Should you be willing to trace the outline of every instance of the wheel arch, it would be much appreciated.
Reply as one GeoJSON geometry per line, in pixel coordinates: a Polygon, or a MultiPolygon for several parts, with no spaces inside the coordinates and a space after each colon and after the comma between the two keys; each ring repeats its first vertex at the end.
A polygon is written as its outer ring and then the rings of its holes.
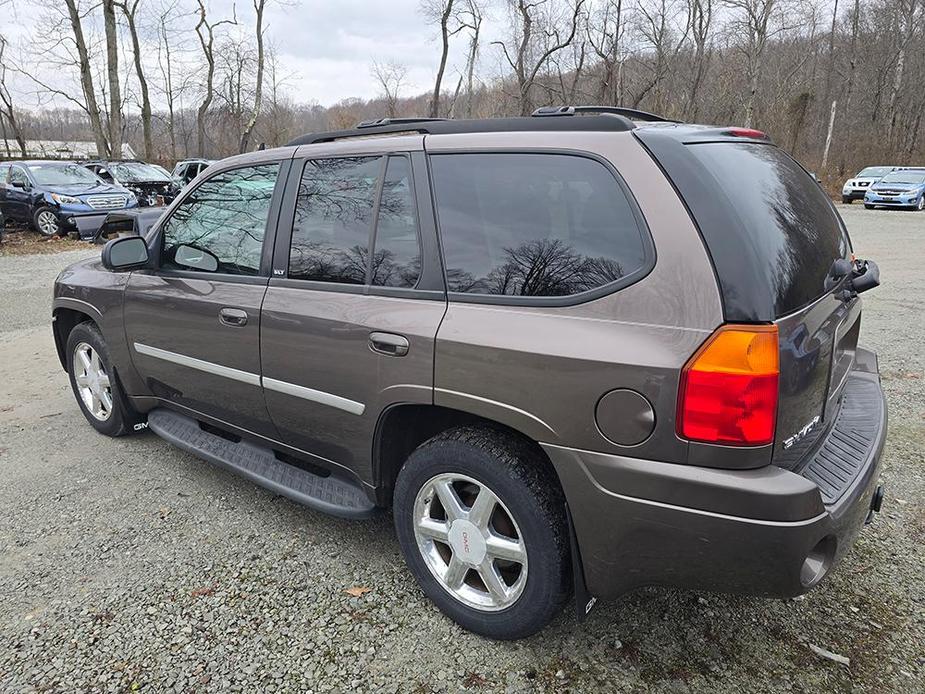
{"type": "Polygon", "coordinates": [[[484,417],[467,411],[439,405],[401,403],[390,406],[381,412],[375,431],[372,450],[372,470],[376,493],[376,504],[390,508],[395,483],[398,473],[408,456],[421,444],[440,433],[449,429],[464,426],[479,426],[507,432],[526,442],[534,451],[538,460],[561,486],[561,482],[547,454],[535,439],[525,432],[502,422],[484,417]]]}
{"type": "Polygon", "coordinates": [[[59,360],[63,369],[67,370],[67,360],[66,347],[69,334],[78,324],[85,322],[92,322],[100,329],[100,315],[89,305],[73,306],[68,304],[66,300],[58,300],[52,312],[53,318],[53,332],[56,349],[59,360]]]}

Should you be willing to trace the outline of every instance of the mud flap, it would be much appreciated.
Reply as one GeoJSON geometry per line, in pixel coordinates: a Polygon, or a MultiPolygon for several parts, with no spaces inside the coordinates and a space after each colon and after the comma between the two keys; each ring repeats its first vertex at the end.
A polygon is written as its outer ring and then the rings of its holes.
{"type": "Polygon", "coordinates": [[[583,566],[576,534],[568,504],[565,505],[570,545],[574,588],[576,613],[580,621],[584,620],[596,603],[598,599],[589,593],[585,581],[583,566]]]}

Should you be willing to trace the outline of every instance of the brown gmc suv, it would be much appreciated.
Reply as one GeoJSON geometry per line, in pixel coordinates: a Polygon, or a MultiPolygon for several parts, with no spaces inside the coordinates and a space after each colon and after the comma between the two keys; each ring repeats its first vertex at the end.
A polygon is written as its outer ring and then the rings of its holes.
{"type": "Polygon", "coordinates": [[[54,286],[54,336],[79,406],[96,430],[113,437],[148,427],[169,442],[315,509],[357,519],[389,507],[410,572],[440,609],[466,628],[497,639],[519,638],[543,628],[574,592],[579,611],[645,584],[792,597],[817,585],[845,553],[883,496],[877,482],[887,420],[876,355],[858,346],[862,292],[878,284],[876,264],[855,259],[843,222],[813,177],[757,130],[679,124],[626,108],[568,107],[539,110],[533,117],[479,120],[387,119],[360,124],[356,129],[303,136],[286,146],[215,162],[187,188],[145,236],[114,239],[100,258],[66,268],[54,286]]]}

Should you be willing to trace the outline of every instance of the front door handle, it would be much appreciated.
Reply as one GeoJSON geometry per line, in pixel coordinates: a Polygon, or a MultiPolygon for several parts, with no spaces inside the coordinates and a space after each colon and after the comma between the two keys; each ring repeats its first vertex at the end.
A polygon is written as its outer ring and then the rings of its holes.
{"type": "Polygon", "coordinates": [[[372,332],[369,336],[369,345],[372,350],[376,352],[391,356],[405,356],[409,351],[410,346],[408,339],[403,336],[397,334],[381,332],[372,332]]]}
{"type": "Polygon", "coordinates": [[[248,316],[246,312],[240,309],[230,308],[222,308],[219,312],[219,319],[222,324],[232,327],[242,327],[247,324],[248,316]]]}

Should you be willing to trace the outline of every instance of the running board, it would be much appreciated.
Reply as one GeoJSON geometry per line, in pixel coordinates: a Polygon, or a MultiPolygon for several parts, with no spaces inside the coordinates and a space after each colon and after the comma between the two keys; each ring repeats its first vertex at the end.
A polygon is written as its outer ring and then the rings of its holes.
{"type": "Polygon", "coordinates": [[[321,476],[279,460],[271,449],[242,439],[236,442],[203,429],[197,420],[164,408],[157,408],[147,414],[148,428],[170,443],[210,462],[220,465],[257,484],[306,506],[334,516],[352,519],[367,518],[375,513],[376,508],[360,487],[335,476],[321,476]]]}

